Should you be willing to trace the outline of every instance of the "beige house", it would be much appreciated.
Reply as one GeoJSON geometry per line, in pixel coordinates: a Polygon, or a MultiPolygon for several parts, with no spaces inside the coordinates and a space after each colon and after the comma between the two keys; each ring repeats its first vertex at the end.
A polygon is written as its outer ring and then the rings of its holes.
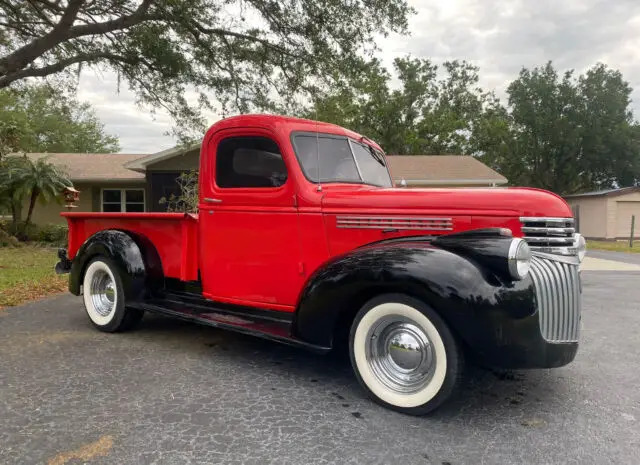
{"type": "MultiPolygon", "coordinates": [[[[149,211],[147,200],[149,196],[145,175],[126,169],[123,165],[145,155],[138,154],[95,154],[55,153],[53,154],[27,154],[32,158],[49,157],[50,161],[62,167],[70,177],[76,189],[80,191],[80,200],[72,211],[85,212],[116,211],[149,211]]],[[[59,214],[67,209],[62,205],[52,202],[46,205],[36,204],[33,215],[33,222],[37,224],[58,223],[65,223],[59,214]]],[[[23,214],[27,210],[28,204],[23,207],[23,214]]]]}
{"type": "MultiPolygon", "coordinates": [[[[122,212],[163,211],[164,207],[158,201],[163,197],[168,197],[172,194],[180,194],[176,179],[183,171],[199,168],[199,145],[188,149],[174,148],[154,154],[78,154],[74,153],[28,154],[34,158],[49,156],[51,161],[64,168],[69,175],[76,189],[80,190],[80,200],[75,212],[122,212]]],[[[408,187],[488,187],[506,184],[508,180],[475,158],[467,156],[447,156],[388,156],[389,166],[395,182],[399,185],[404,178],[408,187]]],[[[35,224],[64,223],[59,213],[66,210],[64,206],[52,203],[45,206],[38,204],[35,208],[33,219],[35,224]]]]}
{"type": "Polygon", "coordinates": [[[572,208],[577,221],[577,226],[580,233],[591,239],[626,239],[630,238],[632,216],[635,216],[636,224],[634,236],[639,237],[638,229],[640,229],[640,187],[622,188],[565,196],[566,200],[572,208]]]}

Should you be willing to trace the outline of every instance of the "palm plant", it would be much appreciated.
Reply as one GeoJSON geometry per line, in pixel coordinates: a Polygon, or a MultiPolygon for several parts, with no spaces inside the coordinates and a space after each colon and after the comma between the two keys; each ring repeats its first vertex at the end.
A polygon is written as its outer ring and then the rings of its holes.
{"type": "Polygon", "coordinates": [[[0,160],[0,209],[5,210],[10,210],[12,214],[13,223],[16,224],[20,221],[22,202],[25,196],[25,191],[23,188],[23,181],[26,170],[27,160],[24,156],[7,156],[0,160]]]}
{"type": "Polygon", "coordinates": [[[26,162],[20,175],[20,190],[30,197],[29,207],[25,223],[30,224],[35,205],[38,200],[44,205],[57,197],[65,187],[72,185],[67,175],[58,167],[49,161],[47,157],[39,158],[34,161],[26,157],[26,162]]]}

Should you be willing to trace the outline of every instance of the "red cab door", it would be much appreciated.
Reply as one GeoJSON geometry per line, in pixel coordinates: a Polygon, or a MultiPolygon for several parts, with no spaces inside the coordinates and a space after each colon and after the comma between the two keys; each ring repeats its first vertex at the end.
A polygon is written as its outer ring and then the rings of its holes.
{"type": "Polygon", "coordinates": [[[271,131],[259,129],[222,130],[213,136],[202,150],[208,152],[204,159],[208,166],[202,167],[200,188],[202,192],[200,204],[200,258],[201,276],[204,296],[213,300],[285,311],[293,311],[303,278],[301,259],[298,214],[294,199],[295,189],[282,149],[271,131]]]}

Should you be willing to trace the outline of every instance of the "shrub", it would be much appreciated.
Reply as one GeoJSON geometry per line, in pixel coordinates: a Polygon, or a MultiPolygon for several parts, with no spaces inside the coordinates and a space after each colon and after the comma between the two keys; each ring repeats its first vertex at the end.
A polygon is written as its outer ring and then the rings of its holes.
{"type": "Polygon", "coordinates": [[[3,225],[2,229],[10,235],[15,236],[18,240],[23,241],[31,241],[36,240],[37,230],[37,226],[33,224],[29,224],[22,222],[15,223],[10,222],[3,225]]]}
{"type": "Polygon", "coordinates": [[[163,197],[159,200],[159,205],[166,205],[167,212],[180,212],[197,213],[199,199],[198,186],[199,172],[196,170],[190,170],[182,173],[175,179],[180,189],[180,195],[176,197],[173,193],[169,198],[163,197]]]}
{"type": "Polygon", "coordinates": [[[67,243],[68,229],[67,225],[61,224],[48,224],[40,226],[32,224],[28,224],[21,222],[14,224],[10,222],[0,223],[0,230],[6,234],[3,237],[9,236],[16,240],[24,242],[39,242],[59,246],[63,246],[67,243]]]}
{"type": "Polygon", "coordinates": [[[2,229],[0,229],[0,247],[20,247],[20,243],[17,238],[11,235],[2,229]]]}
{"type": "Polygon", "coordinates": [[[34,240],[39,242],[43,242],[61,246],[66,244],[68,235],[68,229],[67,225],[59,224],[48,224],[39,227],[35,236],[34,240]]]}

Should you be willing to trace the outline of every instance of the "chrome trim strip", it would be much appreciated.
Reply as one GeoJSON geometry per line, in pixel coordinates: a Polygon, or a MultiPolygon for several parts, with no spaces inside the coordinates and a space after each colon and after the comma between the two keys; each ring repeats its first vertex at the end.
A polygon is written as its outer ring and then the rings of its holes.
{"type": "Polygon", "coordinates": [[[402,220],[377,220],[363,219],[361,220],[338,220],[336,221],[342,224],[351,224],[372,223],[376,224],[381,223],[389,223],[409,225],[422,224],[426,223],[433,224],[437,224],[448,225],[452,224],[451,222],[441,221],[432,221],[418,220],[414,221],[402,220]]]}
{"type": "Polygon", "coordinates": [[[384,216],[337,216],[337,220],[358,220],[362,219],[367,220],[373,219],[374,220],[423,220],[434,221],[434,220],[451,222],[453,218],[449,217],[406,217],[384,216]]]}
{"type": "Polygon", "coordinates": [[[547,217],[520,217],[520,222],[524,223],[525,222],[544,222],[551,223],[549,222],[562,223],[569,223],[574,224],[575,221],[574,218],[569,218],[547,217]]]}
{"type": "Polygon", "coordinates": [[[338,226],[338,228],[343,229],[385,229],[408,230],[418,230],[441,231],[451,231],[453,228],[433,227],[407,227],[392,225],[370,226],[348,225],[344,225],[342,226],[338,226]]]}
{"type": "Polygon", "coordinates": [[[453,228],[452,218],[428,217],[391,217],[375,216],[371,217],[357,216],[336,216],[336,223],[337,227],[343,229],[384,229],[417,230],[450,231],[454,229],[453,228]]]}
{"type": "Polygon", "coordinates": [[[561,235],[562,234],[572,234],[576,232],[574,228],[548,227],[550,228],[542,227],[534,227],[522,226],[521,231],[527,233],[545,233],[561,235]]]}
{"type": "Polygon", "coordinates": [[[574,240],[573,236],[569,237],[549,237],[525,236],[524,238],[527,242],[532,243],[541,243],[560,244],[573,245],[575,240],[574,240]]]}

